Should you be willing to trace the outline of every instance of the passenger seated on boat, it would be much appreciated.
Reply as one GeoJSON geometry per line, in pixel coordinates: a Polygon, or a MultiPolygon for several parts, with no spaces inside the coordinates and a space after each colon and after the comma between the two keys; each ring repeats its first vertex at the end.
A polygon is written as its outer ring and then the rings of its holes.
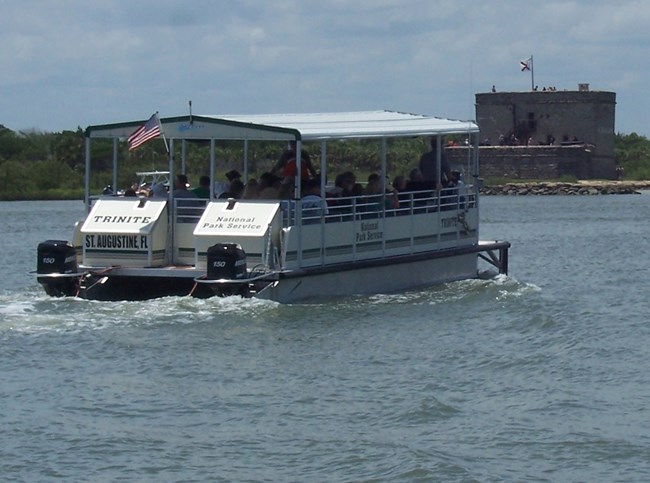
{"type": "Polygon", "coordinates": [[[407,189],[407,181],[405,177],[401,175],[396,175],[392,183],[393,187],[397,192],[397,194],[399,205],[399,214],[406,214],[410,206],[410,195],[406,193],[407,189]]]}
{"type": "Polygon", "coordinates": [[[448,209],[456,208],[456,204],[458,203],[458,207],[464,208],[467,194],[467,189],[463,180],[462,173],[457,170],[451,170],[451,176],[447,184],[447,189],[443,190],[447,197],[447,205],[454,205],[447,208],[448,209]]]}
{"type": "MultiPolygon", "coordinates": [[[[271,171],[272,174],[277,175],[281,175],[284,177],[291,176],[295,177],[296,173],[297,141],[291,141],[289,144],[288,149],[284,152],[282,154],[271,171]]],[[[311,178],[316,178],[317,174],[311,162],[310,155],[302,145],[301,148],[301,179],[305,180],[311,178]]]]}
{"type": "Polygon", "coordinates": [[[214,197],[219,198],[222,193],[230,190],[230,186],[232,182],[236,179],[241,179],[241,175],[235,168],[226,173],[226,181],[216,182],[214,188],[214,197]]]}
{"type": "Polygon", "coordinates": [[[465,207],[465,204],[468,200],[467,193],[468,195],[467,187],[464,181],[462,172],[458,171],[452,171],[452,174],[455,180],[455,184],[458,191],[459,200],[461,209],[465,207]]]}
{"type": "Polygon", "coordinates": [[[419,168],[413,168],[410,173],[408,182],[406,184],[406,190],[410,192],[414,192],[412,195],[414,208],[426,206],[427,203],[426,198],[430,198],[432,195],[433,186],[432,182],[424,180],[422,173],[419,168]]]}
{"type": "Polygon", "coordinates": [[[392,184],[394,189],[398,191],[398,193],[401,192],[406,191],[407,182],[405,177],[401,175],[398,175],[394,177],[392,184]]]}
{"type": "Polygon", "coordinates": [[[276,176],[269,172],[265,172],[260,176],[258,188],[259,189],[258,194],[258,199],[278,199],[279,193],[279,189],[281,185],[282,178],[276,176]]]}
{"type": "Polygon", "coordinates": [[[230,189],[219,196],[220,199],[227,199],[231,198],[236,199],[241,199],[244,193],[245,187],[243,183],[240,179],[234,179],[230,184],[230,189]]]}
{"type": "Polygon", "coordinates": [[[199,186],[190,191],[195,193],[198,198],[205,199],[210,199],[210,177],[206,175],[200,177],[199,182],[199,186]]]}
{"type": "Polygon", "coordinates": [[[337,175],[335,179],[335,184],[333,188],[328,191],[328,195],[335,197],[347,197],[352,196],[352,189],[356,181],[355,175],[351,171],[347,171],[337,175]]]}
{"type": "Polygon", "coordinates": [[[177,207],[177,221],[181,223],[192,223],[198,221],[198,218],[195,219],[196,209],[191,208],[198,206],[190,200],[198,200],[198,198],[194,192],[188,190],[189,185],[187,176],[183,174],[179,174],[175,176],[173,196],[177,207]]]}
{"type": "Polygon", "coordinates": [[[341,217],[335,218],[330,218],[330,221],[345,221],[351,219],[352,211],[352,205],[353,201],[350,197],[354,196],[352,190],[356,179],[354,174],[350,170],[336,175],[334,187],[329,188],[326,193],[327,204],[332,215],[341,215],[341,217]]]}
{"type": "Polygon", "coordinates": [[[320,191],[320,180],[315,179],[305,182],[303,186],[302,207],[302,214],[303,224],[320,223],[323,216],[325,216],[329,214],[327,203],[321,196],[320,191]]]}
{"type": "Polygon", "coordinates": [[[188,190],[189,184],[187,176],[183,174],[178,174],[175,178],[173,194],[174,198],[197,198],[197,195],[191,191],[188,190]]]}
{"type": "Polygon", "coordinates": [[[136,189],[135,189],[137,196],[142,197],[149,197],[151,196],[152,186],[148,183],[146,182],[141,185],[137,183],[135,183],[136,189]]]}
{"type": "Polygon", "coordinates": [[[160,182],[153,184],[152,188],[150,191],[149,196],[155,198],[167,198],[168,194],[167,188],[165,187],[164,183],[160,182]]]}
{"type": "Polygon", "coordinates": [[[243,197],[245,199],[257,199],[259,194],[259,185],[257,179],[251,178],[245,186],[243,197]]]}
{"type": "Polygon", "coordinates": [[[366,206],[365,210],[374,216],[378,216],[385,210],[393,210],[399,207],[399,203],[396,190],[382,192],[381,179],[379,175],[375,173],[373,173],[368,176],[368,181],[365,192],[366,198],[365,202],[366,206]]]}
{"type": "Polygon", "coordinates": [[[421,191],[433,189],[433,186],[431,182],[425,181],[421,171],[419,168],[414,168],[410,171],[408,180],[406,183],[406,191],[421,191]]]}

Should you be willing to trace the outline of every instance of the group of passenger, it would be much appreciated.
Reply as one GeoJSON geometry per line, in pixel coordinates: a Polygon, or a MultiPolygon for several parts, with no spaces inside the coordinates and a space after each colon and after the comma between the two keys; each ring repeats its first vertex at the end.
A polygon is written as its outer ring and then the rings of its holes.
{"type": "MultiPolygon", "coordinates": [[[[459,172],[451,170],[443,150],[441,150],[441,176],[438,176],[437,150],[437,140],[434,136],[431,140],[431,150],[421,156],[418,166],[410,171],[408,178],[402,175],[395,176],[392,183],[383,183],[380,175],[376,173],[369,174],[365,185],[357,181],[355,174],[351,171],[346,171],[336,176],[333,186],[326,188],[325,197],[321,197],[321,183],[319,175],[312,164],[310,156],[306,149],[301,149],[301,191],[303,214],[310,213],[317,217],[347,206],[348,210],[354,199],[359,211],[379,212],[407,207],[409,200],[428,197],[434,191],[456,186],[462,182],[459,172]]],[[[264,173],[257,178],[251,178],[244,184],[241,173],[234,169],[226,173],[225,180],[215,183],[212,189],[215,198],[223,199],[266,200],[276,199],[295,204],[295,179],[298,170],[296,164],[297,150],[296,143],[292,142],[270,171],[264,173]]],[[[200,176],[198,187],[191,189],[186,174],[177,174],[174,179],[173,198],[181,198],[210,199],[211,181],[209,176],[200,176]]],[[[167,188],[161,184],[150,186],[149,197],[167,197],[167,188]]]]}

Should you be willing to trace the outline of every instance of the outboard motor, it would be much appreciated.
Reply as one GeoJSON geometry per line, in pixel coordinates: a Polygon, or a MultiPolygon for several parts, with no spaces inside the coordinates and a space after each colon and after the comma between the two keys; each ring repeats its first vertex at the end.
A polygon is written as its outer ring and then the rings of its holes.
{"type": "Polygon", "coordinates": [[[74,247],[68,241],[56,240],[48,240],[38,245],[37,254],[37,275],[45,275],[37,277],[37,281],[43,286],[47,294],[51,296],[69,296],[76,295],[78,291],[80,274],[78,273],[77,258],[74,247]]]}
{"type": "Polygon", "coordinates": [[[207,270],[206,279],[211,280],[227,280],[229,281],[242,279],[242,283],[217,283],[212,285],[214,293],[219,296],[239,295],[244,296],[248,296],[248,284],[246,280],[247,276],[246,255],[240,245],[233,243],[218,243],[208,248],[207,253],[207,270]]]}

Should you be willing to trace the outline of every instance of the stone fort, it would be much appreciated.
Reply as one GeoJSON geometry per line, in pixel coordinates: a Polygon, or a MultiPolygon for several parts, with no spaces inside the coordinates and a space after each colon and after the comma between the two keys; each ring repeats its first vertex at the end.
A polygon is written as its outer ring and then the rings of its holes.
{"type": "MultiPolygon", "coordinates": [[[[616,93],[590,90],[588,84],[580,84],[576,91],[540,90],[525,92],[493,92],[476,94],[476,120],[481,132],[480,162],[482,176],[517,179],[557,179],[567,175],[582,179],[615,179],[617,175],[614,154],[616,93]]],[[[455,157],[452,149],[449,158],[455,157]]]]}

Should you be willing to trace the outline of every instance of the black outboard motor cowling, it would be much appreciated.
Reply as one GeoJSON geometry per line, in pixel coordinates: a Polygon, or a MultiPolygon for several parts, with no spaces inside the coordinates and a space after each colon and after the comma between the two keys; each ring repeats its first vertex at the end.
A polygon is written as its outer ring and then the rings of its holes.
{"type": "Polygon", "coordinates": [[[208,248],[207,253],[207,279],[215,280],[220,279],[225,279],[230,280],[246,278],[247,269],[246,264],[246,254],[239,244],[231,243],[218,243],[208,248]]]}
{"type": "Polygon", "coordinates": [[[48,294],[52,296],[66,296],[75,295],[78,290],[79,282],[77,260],[76,252],[73,246],[68,241],[60,240],[48,240],[38,245],[37,254],[37,275],[51,275],[46,277],[37,277],[37,281],[42,284],[48,294]]]}
{"type": "Polygon", "coordinates": [[[76,253],[74,247],[68,241],[58,240],[48,240],[38,245],[37,273],[41,274],[58,273],[67,274],[78,272],[76,253]]]}
{"type": "Polygon", "coordinates": [[[246,254],[239,244],[232,243],[218,243],[208,248],[207,253],[207,268],[206,279],[211,280],[237,280],[241,279],[243,283],[215,283],[211,287],[214,294],[221,297],[235,295],[240,295],[247,298],[249,291],[247,277],[246,254]]]}

